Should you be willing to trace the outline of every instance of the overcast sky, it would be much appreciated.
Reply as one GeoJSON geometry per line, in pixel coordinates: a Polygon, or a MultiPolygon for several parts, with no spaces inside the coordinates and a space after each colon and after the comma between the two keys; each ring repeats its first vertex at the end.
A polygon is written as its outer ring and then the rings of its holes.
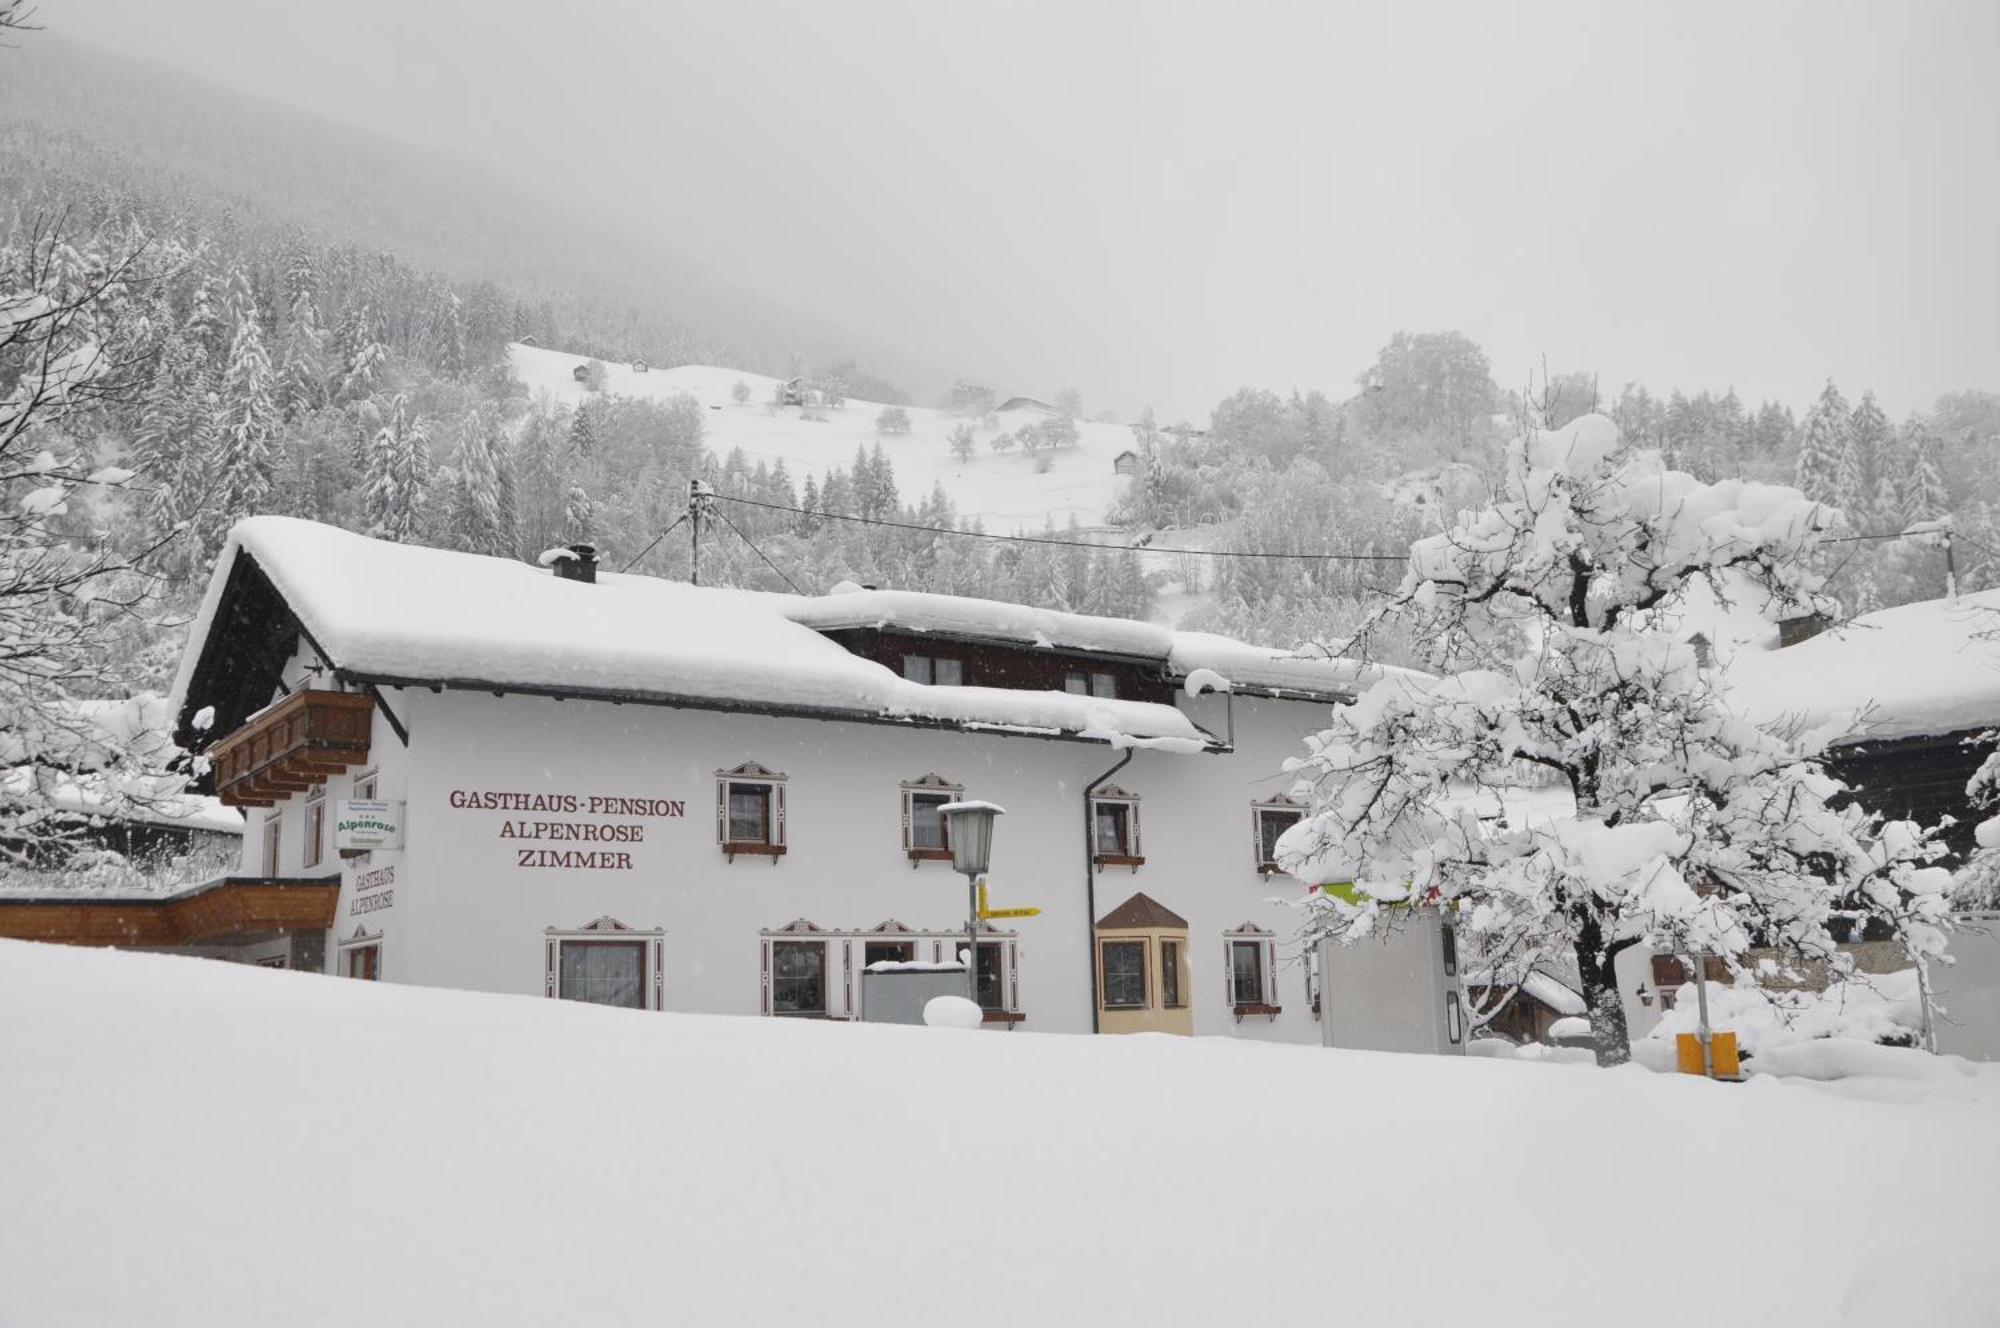
{"type": "Polygon", "coordinates": [[[1485,346],[1502,386],[1517,386],[1545,354],[1552,369],[1806,402],[1832,374],[1852,398],[1871,385],[1895,415],[1956,387],[2000,388],[2000,4],[1466,4],[886,3],[451,0],[40,0],[44,26],[368,127],[469,154],[522,178],[652,220],[662,240],[724,274],[1017,392],[1080,386],[1090,404],[1199,416],[1236,385],[1320,387],[1341,395],[1393,331],[1458,328],[1485,346]]]}

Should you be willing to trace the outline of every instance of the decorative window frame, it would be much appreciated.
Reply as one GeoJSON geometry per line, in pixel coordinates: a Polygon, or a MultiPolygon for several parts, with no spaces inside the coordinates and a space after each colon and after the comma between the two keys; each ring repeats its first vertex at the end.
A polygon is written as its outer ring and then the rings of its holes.
{"type": "Polygon", "coordinates": [[[951,853],[947,831],[946,844],[943,848],[916,847],[912,838],[913,816],[913,801],[916,795],[943,796],[949,802],[963,797],[965,786],[945,779],[935,773],[928,773],[915,780],[904,781],[900,786],[901,841],[903,850],[914,868],[924,861],[951,861],[951,853]]]}
{"type": "Polygon", "coordinates": [[[326,857],[325,830],[326,814],[326,785],[322,782],[307,792],[303,805],[302,828],[302,870],[309,870],[322,866],[326,857]]]}
{"type": "Polygon", "coordinates": [[[356,800],[375,800],[379,798],[379,769],[371,767],[354,775],[350,789],[350,797],[356,800]]]}
{"type": "Polygon", "coordinates": [[[260,823],[259,856],[259,875],[266,879],[276,878],[281,874],[284,809],[282,804],[267,811],[260,823]]]}
{"type": "Polygon", "coordinates": [[[1186,967],[1187,940],[1179,933],[1158,938],[1158,963],[1160,975],[1159,996],[1159,1008],[1166,1010],[1185,1009],[1189,1007],[1188,992],[1190,974],[1186,967]],[[1171,972],[1174,999],[1169,1000],[1168,978],[1171,972]]]}
{"type": "Polygon", "coordinates": [[[351,977],[349,970],[351,952],[374,949],[375,955],[375,980],[381,980],[382,966],[383,933],[379,930],[371,932],[358,922],[353,933],[348,939],[336,941],[336,973],[342,977],[351,977]]]}
{"type": "Polygon", "coordinates": [[[1142,851],[1139,796],[1115,786],[1107,786],[1092,796],[1090,801],[1092,861],[1098,867],[1123,865],[1134,871],[1146,861],[1142,851]],[[1109,804],[1126,808],[1125,853],[1112,854],[1099,852],[1096,833],[1099,806],[1109,804]]]}
{"type": "Polygon", "coordinates": [[[1265,815],[1272,812],[1296,814],[1302,820],[1308,805],[1303,801],[1283,794],[1252,803],[1252,839],[1253,861],[1260,876],[1285,874],[1275,861],[1265,857],[1263,845],[1263,828],[1265,815]]]}
{"type": "MultiPolygon", "coordinates": [[[[963,929],[929,930],[912,928],[893,917],[865,930],[828,929],[802,917],[782,927],[760,931],[759,1014],[772,1017],[858,1021],[861,1012],[859,983],[868,942],[910,943],[917,961],[941,962],[954,958],[967,939],[963,929]],[[801,941],[824,943],[827,949],[825,964],[826,1010],[820,1014],[774,1013],[772,1007],[772,942],[801,941]]],[[[979,944],[1000,946],[1003,1008],[984,1010],[985,1023],[1012,1026],[1026,1021],[1020,1005],[1020,958],[1018,932],[980,923],[979,944]]]]}
{"type": "Polygon", "coordinates": [[[1276,1002],[1275,935],[1269,930],[1258,926],[1253,922],[1246,922],[1224,933],[1223,970],[1223,994],[1238,1023],[1247,1015],[1262,1015],[1273,1021],[1283,1008],[1276,1002]],[[1258,947],[1260,1000],[1240,1001],[1236,989],[1234,955],[1238,944],[1253,944],[1258,947]]]}
{"type": "Polygon", "coordinates": [[[1107,1013],[1148,1011],[1155,1008],[1155,949],[1149,937],[1144,935],[1100,935],[1093,940],[1097,947],[1098,988],[1097,997],[1100,1011],[1107,1013]],[[1142,983],[1142,997],[1138,1003],[1111,1004],[1108,1000],[1108,967],[1105,961],[1105,948],[1114,945],[1136,945],[1140,952],[1139,970],[1142,983]]]}
{"type": "Polygon", "coordinates": [[[544,932],[545,970],[545,997],[559,1000],[561,947],[565,943],[632,943],[642,945],[645,970],[641,975],[646,1011],[662,1010],[664,928],[635,929],[605,914],[578,928],[547,927],[544,932]]]}
{"type": "Polygon", "coordinates": [[[716,772],[717,842],[726,860],[732,863],[738,854],[766,857],[775,866],[778,859],[787,853],[787,775],[769,769],[754,761],[748,761],[735,768],[716,772]],[[759,784],[767,787],[767,839],[763,842],[732,840],[729,836],[729,791],[732,784],[759,784]]]}

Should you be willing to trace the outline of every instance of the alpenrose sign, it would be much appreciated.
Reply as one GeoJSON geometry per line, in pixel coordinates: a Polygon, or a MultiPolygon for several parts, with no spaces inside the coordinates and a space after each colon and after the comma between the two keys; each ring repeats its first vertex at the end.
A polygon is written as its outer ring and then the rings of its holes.
{"type": "Polygon", "coordinates": [[[503,817],[494,837],[510,842],[517,867],[534,869],[633,870],[632,853],[621,849],[543,847],[550,843],[644,844],[648,820],[685,818],[685,800],[604,794],[528,793],[495,790],[453,789],[447,798],[452,809],[529,813],[522,817],[503,817]],[[604,817],[608,820],[582,820],[577,817],[604,817]]]}

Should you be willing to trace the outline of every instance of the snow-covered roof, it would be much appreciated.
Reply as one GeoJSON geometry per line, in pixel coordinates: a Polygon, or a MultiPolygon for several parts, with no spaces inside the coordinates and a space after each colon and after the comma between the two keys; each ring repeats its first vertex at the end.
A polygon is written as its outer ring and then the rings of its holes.
{"type": "Polygon", "coordinates": [[[1040,648],[1104,653],[1158,662],[1171,678],[1183,678],[1198,669],[1211,669],[1240,690],[1290,691],[1309,696],[1350,696],[1386,670],[1322,652],[1293,652],[1261,647],[1214,634],[1176,630],[1150,623],[1064,612],[989,600],[913,591],[856,589],[843,585],[825,597],[788,597],[784,611],[792,620],[822,631],[858,628],[881,628],[1010,643],[1040,648]]]}
{"type": "MultiPolygon", "coordinates": [[[[812,605],[862,599],[855,594],[827,600],[695,586],[643,576],[601,574],[594,585],[566,580],[520,561],[373,540],[329,526],[283,517],[254,517],[233,528],[211,581],[174,686],[175,712],[209,703],[193,689],[209,632],[238,559],[250,558],[338,671],[356,679],[458,684],[780,709],[829,717],[920,723],[1195,751],[1215,741],[1172,705],[1054,692],[922,685],[850,652],[820,633],[812,605]]],[[[1161,629],[1103,619],[1078,619],[1077,635],[1096,640],[1145,640],[1161,654],[1171,646],[1161,629]]],[[[961,615],[947,620],[973,630],[995,614],[1035,613],[1013,606],[926,596],[961,615]]]]}
{"type": "Polygon", "coordinates": [[[2000,723],[2000,640],[1987,639],[2000,632],[2000,591],[1984,591],[1949,600],[1926,601],[1871,613],[1792,647],[1765,652],[1743,651],[1728,665],[1726,684],[1732,705],[1747,718],[1760,723],[1796,725],[1823,732],[1831,741],[1943,734],[2000,723]]]}

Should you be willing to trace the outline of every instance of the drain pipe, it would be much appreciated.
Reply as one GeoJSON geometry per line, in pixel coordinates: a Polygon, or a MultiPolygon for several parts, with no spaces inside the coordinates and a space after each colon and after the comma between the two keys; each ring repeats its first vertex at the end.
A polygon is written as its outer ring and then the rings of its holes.
{"type": "Polygon", "coordinates": [[[1092,811],[1092,801],[1095,791],[1131,762],[1138,749],[1129,747],[1118,762],[1086,785],[1083,794],[1085,845],[1087,922],[1087,945],[1089,960],[1091,1030],[1094,1035],[1100,1032],[1098,950],[1095,934],[1096,915],[1095,882],[1097,872],[1092,811]]]}

